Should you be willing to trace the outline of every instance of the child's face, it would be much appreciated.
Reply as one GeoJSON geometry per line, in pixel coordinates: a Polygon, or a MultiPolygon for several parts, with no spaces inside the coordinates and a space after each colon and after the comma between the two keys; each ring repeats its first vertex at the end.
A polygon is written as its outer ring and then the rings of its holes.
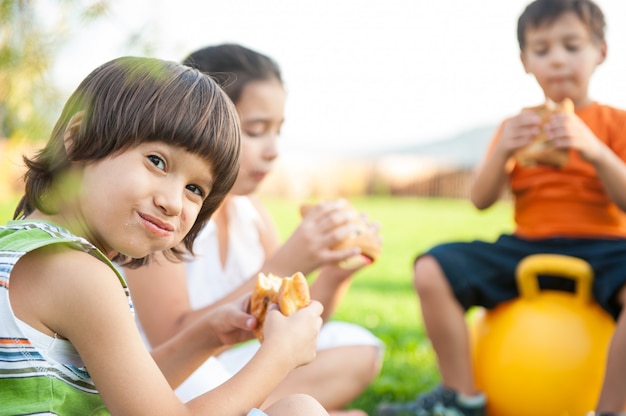
{"type": "Polygon", "coordinates": [[[588,97],[588,88],[590,77],[597,66],[602,63],[606,55],[606,43],[593,40],[588,29],[574,12],[564,14],[551,23],[527,29],[525,35],[526,44],[521,56],[524,67],[527,72],[533,74],[547,97],[558,102],[567,97],[571,98],[577,106],[586,104],[588,97]]]}
{"type": "Polygon", "coordinates": [[[277,142],[284,119],[284,113],[286,93],[281,83],[277,80],[270,80],[266,81],[253,81],[245,86],[236,105],[240,119],[242,135],[242,144],[239,174],[231,193],[238,195],[246,195],[253,192],[272,169],[274,162],[278,155],[277,142]]]}
{"type": "Polygon", "coordinates": [[[178,244],[190,230],[212,186],[211,166],[206,160],[183,149],[160,142],[145,142],[136,147],[105,159],[84,166],[82,174],[82,191],[79,196],[77,218],[83,229],[82,233],[109,256],[118,252],[134,258],[140,258],[154,252],[168,249],[178,244]]]}

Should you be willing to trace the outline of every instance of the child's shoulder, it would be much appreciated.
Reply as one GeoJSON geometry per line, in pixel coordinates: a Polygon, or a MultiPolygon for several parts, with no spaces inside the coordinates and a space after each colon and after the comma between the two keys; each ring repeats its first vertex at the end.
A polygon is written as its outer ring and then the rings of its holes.
{"type": "Polygon", "coordinates": [[[108,273],[115,271],[123,287],[127,287],[125,282],[105,255],[96,248],[92,243],[81,237],[73,234],[66,229],[53,223],[42,221],[19,220],[17,221],[10,221],[4,226],[0,227],[0,250],[6,253],[19,253],[12,256],[23,257],[28,253],[36,253],[26,256],[25,261],[32,262],[33,260],[40,265],[44,265],[43,269],[47,272],[53,270],[57,273],[76,269],[86,274],[84,271],[108,273]]]}
{"type": "Polygon", "coordinates": [[[579,116],[588,115],[594,115],[598,117],[605,118],[610,118],[621,119],[626,118],[626,109],[619,108],[611,105],[599,102],[594,102],[589,105],[582,108],[576,110],[576,112],[579,116]]]}

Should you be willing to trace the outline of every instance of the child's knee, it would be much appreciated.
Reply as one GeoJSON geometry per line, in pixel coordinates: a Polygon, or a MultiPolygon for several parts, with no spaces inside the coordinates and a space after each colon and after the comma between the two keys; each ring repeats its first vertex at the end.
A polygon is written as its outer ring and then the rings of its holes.
{"type": "Polygon", "coordinates": [[[437,291],[447,286],[447,282],[445,281],[445,277],[437,261],[431,256],[422,256],[416,260],[414,267],[414,286],[418,294],[432,293],[433,291],[437,291]]]}

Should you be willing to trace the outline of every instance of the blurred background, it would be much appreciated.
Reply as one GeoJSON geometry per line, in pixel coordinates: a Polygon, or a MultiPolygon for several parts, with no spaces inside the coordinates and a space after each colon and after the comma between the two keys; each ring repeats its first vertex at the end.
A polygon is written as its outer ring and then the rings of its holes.
{"type": "MultiPolygon", "coordinates": [[[[46,139],[67,98],[85,76],[102,63],[122,55],[143,55],[178,61],[202,46],[227,42],[239,43],[273,57],[282,68],[288,96],[285,122],[280,141],[281,158],[274,172],[266,179],[260,191],[285,239],[298,224],[297,200],[341,196],[348,197],[360,210],[381,223],[385,251],[378,262],[361,273],[335,314],[336,319],[362,324],[382,339],[387,347],[381,374],[351,406],[371,413],[380,401],[410,399],[440,382],[437,367],[418,313],[418,301],[411,286],[412,264],[415,255],[440,242],[477,239],[491,240],[513,228],[512,205],[507,198],[485,211],[477,211],[467,199],[471,176],[499,122],[524,107],[542,103],[543,97],[533,78],[525,74],[519,60],[515,25],[528,0],[225,0],[219,1],[159,0],[0,0],[0,224],[11,217],[21,189],[21,156],[39,147],[46,139]]],[[[626,16],[626,0],[596,0],[606,13],[609,55],[592,80],[591,96],[599,101],[626,109],[626,27],[621,20],[626,16]]]]}
{"type": "MultiPolygon", "coordinates": [[[[0,0],[0,138],[0,172],[6,192],[20,186],[14,182],[21,152],[45,139],[65,100],[85,76],[101,63],[122,55],[144,55],[179,61],[195,49],[211,44],[235,42],[270,55],[281,65],[288,94],[286,121],[282,134],[280,163],[261,191],[270,195],[319,196],[376,193],[464,197],[469,173],[480,158],[499,120],[543,100],[540,89],[520,64],[516,33],[516,21],[528,0],[433,1],[427,0],[263,0],[196,1],[190,0],[0,0]]],[[[626,26],[619,21],[626,15],[626,3],[622,0],[597,0],[607,16],[608,59],[598,70],[591,84],[592,98],[626,109],[626,26]]]]}

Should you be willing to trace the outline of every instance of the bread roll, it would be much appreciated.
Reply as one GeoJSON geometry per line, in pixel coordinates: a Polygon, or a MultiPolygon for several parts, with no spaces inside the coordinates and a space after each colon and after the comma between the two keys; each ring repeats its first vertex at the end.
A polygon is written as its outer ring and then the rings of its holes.
{"type": "Polygon", "coordinates": [[[250,305],[250,313],[257,318],[257,325],[253,331],[260,342],[263,342],[263,329],[264,323],[269,306],[273,303],[277,304],[280,312],[287,316],[306,306],[310,303],[310,296],[308,284],[305,277],[302,273],[298,272],[290,277],[280,277],[270,274],[259,273],[251,296],[250,305]]]}
{"type": "Polygon", "coordinates": [[[518,150],[515,154],[516,159],[519,164],[525,167],[539,165],[548,165],[560,168],[567,164],[569,157],[569,148],[556,148],[548,138],[544,130],[545,126],[549,121],[553,114],[564,112],[569,113],[574,113],[574,105],[571,99],[567,98],[558,103],[549,100],[544,104],[538,106],[526,108],[523,110],[531,110],[538,114],[542,119],[540,133],[534,138],[530,144],[518,150]]]}
{"type": "MultiPolygon", "coordinates": [[[[350,257],[342,261],[338,265],[342,268],[348,270],[355,269],[374,262],[379,257],[381,249],[380,241],[377,234],[371,229],[369,225],[357,211],[353,206],[349,205],[347,209],[353,210],[355,214],[351,220],[355,228],[355,232],[339,243],[332,247],[333,250],[342,250],[357,247],[361,248],[361,253],[350,257]]],[[[309,204],[303,204],[300,208],[301,217],[304,217],[315,205],[309,204]]]]}

